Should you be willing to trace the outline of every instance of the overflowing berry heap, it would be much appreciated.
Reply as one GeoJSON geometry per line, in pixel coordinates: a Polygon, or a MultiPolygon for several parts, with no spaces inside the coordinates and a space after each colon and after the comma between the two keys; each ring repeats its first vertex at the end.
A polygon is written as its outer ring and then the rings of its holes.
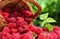
{"type": "Polygon", "coordinates": [[[8,25],[4,27],[2,31],[0,33],[0,39],[60,39],[60,28],[58,26],[54,27],[53,31],[49,32],[48,33],[48,29],[46,28],[37,27],[32,24],[29,25],[29,24],[31,21],[33,15],[29,10],[23,9],[15,9],[17,8],[14,9],[6,8],[0,11],[1,12],[3,13],[1,13],[6,21],[7,21],[8,25]]]}

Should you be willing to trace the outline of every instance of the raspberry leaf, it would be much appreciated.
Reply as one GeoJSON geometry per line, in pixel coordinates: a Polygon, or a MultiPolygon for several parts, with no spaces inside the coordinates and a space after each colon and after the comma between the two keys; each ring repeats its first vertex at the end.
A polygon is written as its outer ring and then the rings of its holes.
{"type": "Polygon", "coordinates": [[[47,13],[40,15],[39,19],[40,18],[42,20],[46,20],[48,17],[48,13],[47,13]]]}

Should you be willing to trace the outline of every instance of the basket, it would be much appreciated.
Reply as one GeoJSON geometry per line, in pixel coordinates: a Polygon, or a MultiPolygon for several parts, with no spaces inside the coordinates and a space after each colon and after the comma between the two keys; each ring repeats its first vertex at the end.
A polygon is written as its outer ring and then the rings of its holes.
{"type": "MultiPolygon", "coordinates": [[[[0,9],[2,9],[8,6],[11,7],[11,8],[15,6],[19,6],[20,8],[24,8],[30,10],[33,13],[32,19],[30,24],[33,24],[35,19],[41,14],[41,7],[38,2],[36,2],[36,0],[3,0],[0,2],[0,9]],[[30,6],[30,2],[33,4],[38,8],[38,11],[36,13],[35,12],[34,13],[32,7],[30,6]],[[34,14],[35,13],[35,14],[34,14]]],[[[0,29],[7,25],[7,23],[3,16],[0,14],[0,29]]]]}

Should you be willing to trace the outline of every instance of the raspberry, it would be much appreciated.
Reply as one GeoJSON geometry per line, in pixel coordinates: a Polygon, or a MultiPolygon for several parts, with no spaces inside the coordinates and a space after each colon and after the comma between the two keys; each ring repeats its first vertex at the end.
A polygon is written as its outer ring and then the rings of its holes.
{"type": "Polygon", "coordinates": [[[32,15],[33,14],[29,11],[27,10],[25,11],[24,12],[26,17],[31,17],[32,15]]]}
{"type": "Polygon", "coordinates": [[[22,27],[18,27],[18,30],[21,34],[23,32],[23,28],[22,27]]]}
{"type": "Polygon", "coordinates": [[[24,26],[22,25],[27,24],[23,22],[19,20],[19,21],[16,22],[18,26],[24,26]]]}
{"type": "Polygon", "coordinates": [[[28,29],[32,31],[33,32],[35,32],[35,28],[37,28],[33,25],[31,23],[28,27],[28,29]]]}
{"type": "Polygon", "coordinates": [[[30,23],[32,19],[30,18],[25,18],[25,21],[28,23],[30,23]]]}
{"type": "Polygon", "coordinates": [[[22,39],[33,39],[33,38],[29,33],[25,33],[24,35],[23,33],[22,39]]]}
{"type": "Polygon", "coordinates": [[[49,33],[53,36],[53,39],[58,39],[58,37],[56,33],[54,32],[49,33]]]}
{"type": "Polygon", "coordinates": [[[11,10],[9,8],[5,8],[4,12],[10,12],[11,10]]]}
{"type": "Polygon", "coordinates": [[[32,31],[28,31],[28,32],[31,36],[32,38],[33,36],[33,32],[32,31]]]}
{"type": "Polygon", "coordinates": [[[2,38],[3,39],[8,39],[12,36],[8,33],[3,33],[2,38]]]}
{"type": "Polygon", "coordinates": [[[40,33],[38,37],[38,39],[46,39],[46,37],[47,33],[43,32],[44,33],[40,33]]]}
{"type": "Polygon", "coordinates": [[[60,29],[58,26],[55,26],[53,30],[54,31],[59,31],[60,29]]]}
{"type": "Polygon", "coordinates": [[[12,37],[11,39],[21,39],[21,35],[18,33],[14,33],[13,32],[12,37]]]}
{"type": "Polygon", "coordinates": [[[38,35],[42,32],[43,32],[42,28],[38,27],[36,27],[35,31],[38,35]]]}
{"type": "Polygon", "coordinates": [[[3,32],[8,32],[9,34],[10,30],[8,27],[4,27],[3,30],[3,32]]]}
{"type": "Polygon", "coordinates": [[[17,17],[18,22],[19,21],[22,21],[23,23],[24,19],[23,17],[17,17]]]}
{"type": "Polygon", "coordinates": [[[49,33],[48,32],[46,39],[53,39],[53,36],[49,33]]]}
{"type": "Polygon", "coordinates": [[[57,33],[58,39],[60,39],[60,31],[55,31],[56,35],[57,33]]]}
{"type": "Polygon", "coordinates": [[[16,23],[9,23],[8,26],[10,28],[16,28],[17,27],[16,23]]]}
{"type": "Polygon", "coordinates": [[[9,18],[9,22],[16,22],[16,19],[14,17],[10,17],[12,18],[9,18]]]}
{"type": "Polygon", "coordinates": [[[16,22],[18,27],[19,25],[21,27],[23,23],[24,22],[18,21],[16,22]]]}
{"type": "Polygon", "coordinates": [[[1,14],[5,17],[9,17],[9,13],[5,12],[4,12],[1,14]]]}
{"type": "Polygon", "coordinates": [[[12,33],[16,33],[17,31],[17,29],[13,29],[12,27],[11,32],[12,33]]]}
{"type": "Polygon", "coordinates": [[[15,17],[17,17],[21,16],[21,13],[19,12],[14,12],[15,17]]]}
{"type": "Polygon", "coordinates": [[[2,14],[6,21],[7,19],[8,21],[9,13],[5,12],[3,13],[2,14]]]}
{"type": "Polygon", "coordinates": [[[28,28],[24,28],[24,31],[23,32],[25,33],[29,31],[29,29],[28,28]]]}
{"type": "Polygon", "coordinates": [[[13,13],[10,13],[10,17],[15,17],[13,13]]]}
{"type": "Polygon", "coordinates": [[[23,22],[22,27],[27,28],[25,27],[29,27],[28,26],[27,22],[23,22]]]}
{"type": "Polygon", "coordinates": [[[48,31],[48,28],[43,28],[43,31],[48,31]]]}
{"type": "Polygon", "coordinates": [[[2,32],[0,32],[0,39],[2,36],[2,32]]]}

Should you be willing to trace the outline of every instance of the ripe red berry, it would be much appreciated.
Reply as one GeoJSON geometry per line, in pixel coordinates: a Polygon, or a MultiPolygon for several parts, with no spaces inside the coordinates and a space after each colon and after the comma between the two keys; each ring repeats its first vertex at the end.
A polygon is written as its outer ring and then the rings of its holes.
{"type": "Polygon", "coordinates": [[[43,28],[43,31],[48,31],[48,28],[43,28]]]}
{"type": "Polygon", "coordinates": [[[56,26],[55,26],[53,30],[54,31],[60,31],[60,27],[56,26]]]}
{"type": "Polygon", "coordinates": [[[5,8],[4,12],[10,12],[11,10],[9,8],[5,8]]]}
{"type": "Polygon", "coordinates": [[[33,39],[33,38],[29,33],[25,33],[24,35],[23,33],[22,39],[33,39]]]}
{"type": "Polygon", "coordinates": [[[49,33],[48,32],[46,39],[53,39],[53,36],[49,33]]]}
{"type": "Polygon", "coordinates": [[[22,27],[27,28],[25,27],[29,27],[28,26],[27,22],[23,22],[22,27]]]}
{"type": "Polygon", "coordinates": [[[12,36],[8,33],[3,33],[2,35],[2,39],[8,39],[12,36]]]}
{"type": "Polygon", "coordinates": [[[60,39],[60,31],[55,31],[56,35],[57,33],[58,39],[60,39]]]}
{"type": "Polygon", "coordinates": [[[23,32],[23,28],[22,27],[18,27],[18,30],[21,34],[23,32]]]}
{"type": "Polygon", "coordinates": [[[28,23],[30,23],[32,19],[30,18],[25,18],[25,21],[28,23]]]}
{"type": "Polygon", "coordinates": [[[31,17],[32,15],[33,14],[29,11],[27,10],[24,12],[26,17],[31,17]]]}
{"type": "Polygon", "coordinates": [[[11,30],[7,27],[4,27],[3,30],[3,32],[5,32],[9,33],[10,31],[11,30]]]}
{"type": "Polygon", "coordinates": [[[8,21],[9,13],[5,12],[4,12],[2,14],[6,21],[7,19],[8,21]]]}
{"type": "Polygon", "coordinates": [[[5,17],[9,17],[9,13],[5,12],[4,12],[1,14],[5,17]]]}
{"type": "Polygon", "coordinates": [[[11,33],[16,33],[17,31],[17,29],[12,28],[11,31],[11,33]]]}
{"type": "Polygon", "coordinates": [[[10,28],[16,28],[17,27],[16,23],[9,23],[8,26],[10,28]]]}
{"type": "Polygon", "coordinates": [[[37,28],[36,26],[35,31],[38,35],[42,32],[43,32],[42,28],[38,27],[37,28]]]}
{"type": "Polygon", "coordinates": [[[11,39],[21,39],[21,35],[18,33],[14,33],[13,32],[12,37],[11,39]]]}
{"type": "Polygon", "coordinates": [[[14,16],[17,17],[21,16],[21,13],[17,12],[14,12],[14,16]]]}
{"type": "Polygon", "coordinates": [[[17,21],[22,21],[23,23],[24,19],[23,17],[22,17],[17,17],[17,21]]]}
{"type": "Polygon", "coordinates": [[[47,33],[43,32],[44,33],[40,33],[38,37],[38,39],[46,39],[47,35],[46,37],[47,33]]]}
{"type": "Polygon", "coordinates": [[[37,28],[33,25],[31,23],[28,27],[29,30],[33,32],[35,32],[35,28],[37,28]]]}
{"type": "Polygon", "coordinates": [[[58,35],[54,32],[49,33],[53,36],[53,39],[58,39],[58,35]]]}
{"type": "Polygon", "coordinates": [[[16,22],[16,19],[13,17],[12,17],[7,20],[10,22],[16,22]]]}

